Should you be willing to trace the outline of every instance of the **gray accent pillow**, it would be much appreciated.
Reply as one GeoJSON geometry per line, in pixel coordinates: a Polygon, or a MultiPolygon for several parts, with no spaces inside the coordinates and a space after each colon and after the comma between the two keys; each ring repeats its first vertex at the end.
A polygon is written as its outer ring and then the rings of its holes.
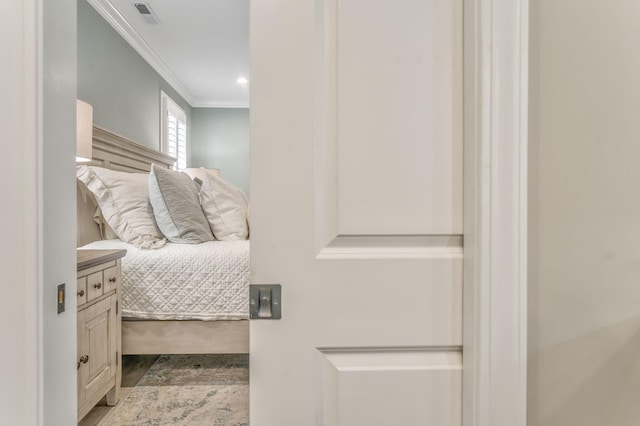
{"type": "Polygon", "coordinates": [[[153,213],[158,227],[168,240],[175,243],[182,243],[195,244],[214,240],[214,237],[200,205],[198,192],[194,183],[187,174],[166,169],[152,164],[151,172],[149,176],[149,199],[153,209],[153,213]]]}

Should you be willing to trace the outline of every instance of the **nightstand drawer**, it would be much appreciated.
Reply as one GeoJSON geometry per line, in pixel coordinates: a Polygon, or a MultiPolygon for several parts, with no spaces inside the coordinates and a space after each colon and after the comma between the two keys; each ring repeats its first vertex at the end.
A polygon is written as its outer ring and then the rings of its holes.
{"type": "Polygon", "coordinates": [[[102,295],[104,288],[103,290],[104,285],[103,280],[103,272],[102,271],[91,274],[87,278],[87,302],[88,302],[102,295]]]}
{"type": "Polygon", "coordinates": [[[87,280],[86,276],[81,278],[77,279],[77,305],[79,306],[87,302],[87,280]]]}
{"type": "Polygon", "coordinates": [[[117,281],[119,276],[117,267],[115,266],[104,270],[104,293],[107,293],[116,289],[117,285],[117,281]]]}

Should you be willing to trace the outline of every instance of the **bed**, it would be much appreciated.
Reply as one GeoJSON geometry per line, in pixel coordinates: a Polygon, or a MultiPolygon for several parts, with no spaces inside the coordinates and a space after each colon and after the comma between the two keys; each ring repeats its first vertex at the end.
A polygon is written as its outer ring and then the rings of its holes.
{"type": "MultiPolygon", "coordinates": [[[[249,345],[248,316],[249,253],[249,241],[214,241],[197,244],[181,244],[167,243],[164,247],[154,250],[141,249],[119,240],[105,240],[99,226],[93,219],[98,204],[82,183],[78,182],[78,223],[77,246],[91,249],[126,248],[127,254],[122,263],[123,295],[122,354],[165,354],[248,353],[249,345]]],[[[93,160],[86,164],[112,170],[131,172],[149,172],[152,163],[170,169],[173,158],[142,146],[97,126],[93,126],[93,160]]]]}

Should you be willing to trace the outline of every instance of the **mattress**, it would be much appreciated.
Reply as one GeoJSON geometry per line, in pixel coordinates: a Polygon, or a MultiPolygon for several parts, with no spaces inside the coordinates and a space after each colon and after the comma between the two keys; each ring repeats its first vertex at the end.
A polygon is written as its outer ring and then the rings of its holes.
{"type": "Polygon", "coordinates": [[[122,307],[123,317],[143,319],[176,320],[239,320],[248,318],[249,264],[249,241],[214,241],[197,244],[181,244],[167,243],[163,248],[155,250],[140,249],[119,240],[103,240],[81,247],[88,249],[127,249],[127,254],[122,260],[122,307]]]}

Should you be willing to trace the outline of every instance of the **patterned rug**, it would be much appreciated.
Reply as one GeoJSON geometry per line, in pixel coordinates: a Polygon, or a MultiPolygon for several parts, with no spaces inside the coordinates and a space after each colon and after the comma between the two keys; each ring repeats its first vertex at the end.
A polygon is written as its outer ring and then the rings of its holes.
{"type": "Polygon", "coordinates": [[[162,355],[157,360],[118,406],[106,424],[122,426],[164,425],[249,426],[249,369],[248,355],[162,355]]]}

